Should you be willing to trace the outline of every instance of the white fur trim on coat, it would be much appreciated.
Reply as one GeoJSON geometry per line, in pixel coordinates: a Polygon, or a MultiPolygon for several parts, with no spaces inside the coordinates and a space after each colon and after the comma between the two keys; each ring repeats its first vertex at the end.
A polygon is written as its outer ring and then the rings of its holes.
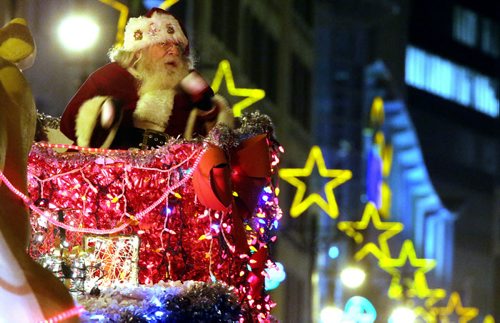
{"type": "Polygon", "coordinates": [[[133,117],[134,127],[145,129],[150,129],[155,131],[164,132],[168,124],[168,121],[172,113],[175,94],[175,90],[171,89],[169,90],[158,90],[147,92],[141,96],[137,103],[136,109],[134,110],[133,117]]]}

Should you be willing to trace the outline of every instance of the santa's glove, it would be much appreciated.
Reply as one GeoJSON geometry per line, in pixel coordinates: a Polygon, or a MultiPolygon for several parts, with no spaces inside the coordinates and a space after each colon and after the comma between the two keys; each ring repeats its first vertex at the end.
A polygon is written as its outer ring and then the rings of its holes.
{"type": "Polygon", "coordinates": [[[216,94],[211,100],[212,104],[216,109],[217,110],[217,114],[216,123],[219,124],[224,124],[231,128],[234,128],[234,115],[232,110],[228,102],[223,96],[216,94]]]}
{"type": "Polygon", "coordinates": [[[110,128],[113,124],[116,118],[116,109],[113,101],[111,98],[107,98],[102,105],[101,110],[100,123],[102,128],[106,130],[110,128]]]}
{"type": "Polygon", "coordinates": [[[113,99],[107,96],[97,96],[84,102],[80,108],[76,118],[75,127],[77,145],[84,147],[92,147],[109,148],[114,139],[120,123],[121,115],[116,108],[113,99]]]}
{"type": "Polygon", "coordinates": [[[189,100],[191,106],[203,111],[208,111],[213,108],[211,100],[214,95],[214,93],[210,86],[202,76],[196,71],[191,71],[188,75],[181,80],[178,86],[179,91],[185,94],[189,100]]]}
{"type": "Polygon", "coordinates": [[[216,94],[211,98],[210,103],[210,110],[206,111],[198,109],[193,109],[191,112],[187,122],[184,134],[184,139],[192,139],[195,124],[198,119],[203,121],[204,129],[207,134],[218,124],[224,124],[231,128],[234,128],[234,116],[229,104],[225,98],[221,96],[216,94]]]}

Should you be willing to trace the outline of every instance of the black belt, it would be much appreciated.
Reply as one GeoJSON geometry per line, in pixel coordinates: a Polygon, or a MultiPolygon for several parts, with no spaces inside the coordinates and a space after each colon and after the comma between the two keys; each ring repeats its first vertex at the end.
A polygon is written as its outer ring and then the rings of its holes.
{"type": "Polygon", "coordinates": [[[165,145],[169,141],[169,136],[165,133],[152,130],[148,129],[132,128],[127,128],[120,130],[113,144],[114,148],[126,149],[132,147],[140,148],[144,150],[148,149],[155,148],[165,145]]]}
{"type": "Polygon", "coordinates": [[[148,129],[138,129],[138,130],[142,131],[142,142],[138,145],[140,149],[145,149],[156,148],[162,146],[166,144],[168,140],[168,136],[164,133],[148,129]]]}

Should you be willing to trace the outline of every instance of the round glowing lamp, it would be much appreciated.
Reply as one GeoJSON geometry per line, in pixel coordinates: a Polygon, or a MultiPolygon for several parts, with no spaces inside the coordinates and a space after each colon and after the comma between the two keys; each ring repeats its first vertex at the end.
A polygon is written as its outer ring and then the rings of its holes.
{"type": "Polygon", "coordinates": [[[347,287],[353,289],[357,288],[363,284],[366,278],[366,274],[362,269],[355,267],[348,267],[344,269],[343,269],[340,275],[340,278],[343,284],[347,287]]]}
{"type": "Polygon", "coordinates": [[[57,32],[60,41],[64,48],[70,51],[75,52],[83,51],[92,47],[97,41],[100,29],[98,25],[90,17],[84,16],[76,16],[69,16],[63,19],[59,25],[57,32]]]}
{"type": "Polygon", "coordinates": [[[340,309],[332,306],[328,306],[324,308],[323,308],[320,313],[320,323],[335,323],[340,322],[342,321],[344,312],[340,309]]]}
{"type": "Polygon", "coordinates": [[[402,306],[401,306],[394,309],[389,319],[389,323],[411,323],[415,322],[416,316],[416,315],[412,309],[402,306]]]}
{"type": "Polygon", "coordinates": [[[339,257],[340,253],[340,251],[338,247],[334,245],[330,247],[328,251],[328,254],[331,259],[337,259],[339,257]]]}
{"type": "Polygon", "coordinates": [[[275,266],[270,268],[265,269],[268,275],[266,275],[265,280],[265,290],[268,291],[272,290],[278,287],[282,281],[283,282],[286,278],[286,273],[284,267],[281,263],[277,262],[276,262],[275,266]]]}

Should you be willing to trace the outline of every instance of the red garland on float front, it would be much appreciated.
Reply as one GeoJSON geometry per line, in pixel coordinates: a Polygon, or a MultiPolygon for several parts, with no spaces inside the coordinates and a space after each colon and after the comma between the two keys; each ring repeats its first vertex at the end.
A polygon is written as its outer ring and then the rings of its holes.
{"type": "Polygon", "coordinates": [[[117,234],[124,235],[136,235],[140,238],[138,282],[147,285],[170,280],[222,281],[235,287],[239,291],[247,319],[267,320],[273,303],[264,290],[264,269],[272,264],[269,258],[269,244],[275,240],[275,234],[281,214],[278,204],[276,189],[270,180],[276,169],[280,147],[269,135],[261,134],[244,140],[227,142],[210,142],[174,141],[158,149],[146,151],[137,150],[88,152],[84,151],[57,153],[50,144],[35,144],[29,157],[29,193],[35,207],[44,212],[32,212],[33,237],[29,252],[35,259],[51,253],[62,244],[69,250],[82,244],[83,236],[89,232],[97,234],[119,227],[125,228],[117,234]],[[209,157],[212,150],[219,150],[218,156],[226,156],[226,169],[221,172],[220,161],[209,157]],[[267,167],[256,169],[259,160],[264,160],[267,167]],[[52,224],[58,222],[66,224],[66,230],[52,224]],[[222,206],[214,207],[209,202],[220,201],[222,206]]]}

